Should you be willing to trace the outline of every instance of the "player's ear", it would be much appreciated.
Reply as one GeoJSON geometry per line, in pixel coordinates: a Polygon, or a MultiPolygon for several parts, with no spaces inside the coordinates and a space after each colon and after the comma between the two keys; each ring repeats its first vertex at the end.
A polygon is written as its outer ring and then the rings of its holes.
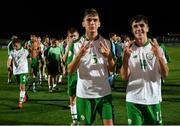
{"type": "Polygon", "coordinates": [[[82,24],[82,27],[85,27],[85,22],[83,20],[82,24]]]}
{"type": "Polygon", "coordinates": [[[147,32],[149,32],[149,26],[147,24],[147,32]]]}
{"type": "Polygon", "coordinates": [[[99,28],[101,26],[101,22],[99,22],[98,25],[99,28]]]}

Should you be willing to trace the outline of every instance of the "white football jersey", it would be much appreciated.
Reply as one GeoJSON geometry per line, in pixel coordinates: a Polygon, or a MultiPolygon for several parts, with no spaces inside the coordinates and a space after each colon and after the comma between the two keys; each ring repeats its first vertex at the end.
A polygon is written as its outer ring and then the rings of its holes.
{"type": "MultiPolygon", "coordinates": [[[[77,70],[78,74],[77,89],[76,94],[78,97],[85,98],[98,98],[103,97],[107,95],[111,94],[111,88],[108,79],[107,59],[101,54],[100,45],[100,41],[105,42],[103,37],[101,36],[99,36],[97,40],[91,42],[85,39],[84,35],[83,37],[81,37],[79,41],[75,43],[74,48],[74,59],[77,54],[83,43],[90,43],[89,47],[87,50],[86,54],[81,58],[80,63],[80,64],[77,70]]],[[[110,49],[110,43],[107,39],[106,41],[110,49]]]]}
{"type": "MultiPolygon", "coordinates": [[[[149,43],[142,47],[138,47],[135,43],[132,46],[132,50],[133,50],[129,60],[129,63],[130,75],[127,87],[126,101],[135,103],[140,104],[147,104],[145,105],[152,104],[156,104],[162,101],[161,92],[161,76],[160,69],[158,61],[156,57],[152,51],[152,45],[149,43]]],[[[162,50],[161,48],[162,55],[163,53],[163,58],[167,64],[167,62],[166,59],[162,50]]]]}
{"type": "Polygon", "coordinates": [[[17,50],[13,49],[15,50],[12,50],[9,56],[9,58],[13,60],[13,74],[15,75],[20,74],[24,74],[28,73],[28,60],[27,58],[29,54],[27,50],[22,47],[20,48],[22,49],[17,50]]]}

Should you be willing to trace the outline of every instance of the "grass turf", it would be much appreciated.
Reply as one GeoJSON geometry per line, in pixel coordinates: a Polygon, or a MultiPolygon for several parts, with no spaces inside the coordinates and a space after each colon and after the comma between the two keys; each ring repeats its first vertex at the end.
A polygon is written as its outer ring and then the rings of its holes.
{"type": "MultiPolygon", "coordinates": [[[[24,107],[19,110],[13,109],[18,105],[18,100],[19,94],[18,87],[17,83],[7,84],[7,71],[6,67],[7,55],[7,49],[1,49],[0,52],[0,124],[3,125],[12,125],[10,124],[21,125],[19,124],[28,125],[69,125],[71,122],[70,110],[68,106],[69,102],[69,99],[67,95],[67,87],[66,83],[57,85],[61,89],[57,92],[53,93],[48,92],[47,82],[44,82],[42,87],[38,86],[39,92],[35,93],[29,91],[28,93],[30,98],[28,102],[24,103],[24,107]]],[[[162,87],[163,102],[162,103],[162,112],[163,124],[168,125],[176,125],[180,124],[180,119],[179,121],[180,113],[180,108],[179,110],[180,102],[180,88],[179,90],[180,84],[180,46],[168,46],[168,51],[171,57],[172,61],[169,65],[170,71],[169,76],[165,79],[165,83],[162,87]]],[[[126,84],[119,77],[116,81],[115,86],[116,88],[112,91],[113,99],[115,122],[116,125],[126,125],[127,121],[125,103],[125,96],[126,84]]],[[[100,117],[99,118],[98,113],[94,124],[102,124],[100,117]]]]}

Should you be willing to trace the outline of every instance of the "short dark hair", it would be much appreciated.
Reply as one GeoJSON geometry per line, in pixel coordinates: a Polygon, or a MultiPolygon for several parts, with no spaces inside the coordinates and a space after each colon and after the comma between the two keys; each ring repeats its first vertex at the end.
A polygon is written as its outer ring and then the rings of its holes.
{"type": "Polygon", "coordinates": [[[84,17],[83,17],[84,19],[87,15],[92,16],[99,16],[98,12],[93,8],[89,9],[86,9],[84,13],[84,17]]]}
{"type": "Polygon", "coordinates": [[[12,41],[13,46],[15,43],[20,43],[20,40],[18,38],[14,38],[12,41]]]}
{"type": "Polygon", "coordinates": [[[109,38],[111,38],[115,35],[117,34],[113,32],[110,32],[109,34],[109,38]]]}
{"type": "Polygon", "coordinates": [[[79,31],[74,27],[70,27],[67,31],[67,33],[71,33],[71,34],[79,31]]]}
{"type": "Polygon", "coordinates": [[[12,35],[11,40],[12,40],[19,37],[15,36],[17,35],[12,35]]]}
{"type": "Polygon", "coordinates": [[[139,14],[134,16],[133,16],[130,21],[130,26],[132,26],[132,24],[135,20],[135,22],[144,21],[146,25],[147,24],[148,26],[149,21],[148,23],[148,18],[146,16],[139,14]]]}

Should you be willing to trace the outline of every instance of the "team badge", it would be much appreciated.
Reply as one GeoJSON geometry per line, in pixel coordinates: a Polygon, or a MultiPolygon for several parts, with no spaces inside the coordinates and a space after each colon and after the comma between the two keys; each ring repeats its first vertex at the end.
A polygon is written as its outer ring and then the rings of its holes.
{"type": "Polygon", "coordinates": [[[81,120],[85,120],[85,116],[83,115],[81,115],[81,120]]]}
{"type": "Polygon", "coordinates": [[[151,52],[150,52],[146,54],[146,58],[149,60],[152,60],[154,56],[155,55],[151,52]]]}
{"type": "Polygon", "coordinates": [[[130,119],[128,119],[128,124],[131,125],[132,124],[132,120],[130,119]]]}

